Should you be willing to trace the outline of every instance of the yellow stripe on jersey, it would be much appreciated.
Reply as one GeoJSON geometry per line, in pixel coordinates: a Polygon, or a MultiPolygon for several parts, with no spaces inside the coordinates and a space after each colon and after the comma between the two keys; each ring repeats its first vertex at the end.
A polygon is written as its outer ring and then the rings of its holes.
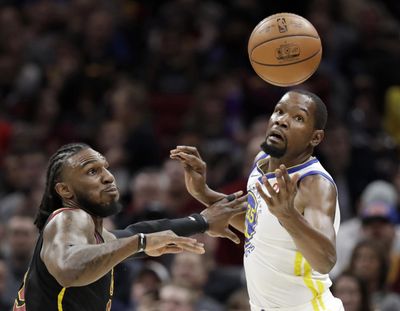
{"type": "Polygon", "coordinates": [[[296,252],[295,256],[294,265],[294,274],[297,276],[303,276],[303,280],[306,285],[310,290],[313,296],[311,303],[314,311],[326,310],[326,307],[324,303],[321,295],[324,291],[324,287],[323,283],[319,280],[314,281],[312,278],[312,270],[310,265],[305,259],[300,252],[296,252]],[[302,270],[304,271],[302,274],[302,270]]]}
{"type": "Polygon", "coordinates": [[[65,286],[64,289],[63,287],[58,295],[58,311],[63,311],[62,303],[62,299],[63,300],[66,289],[65,286]]]}
{"type": "Polygon", "coordinates": [[[110,290],[110,296],[113,296],[114,288],[114,269],[113,267],[111,271],[111,275],[110,290]]]}
{"type": "Polygon", "coordinates": [[[301,276],[302,274],[302,263],[303,257],[301,253],[300,252],[296,252],[295,257],[294,270],[294,274],[297,276],[301,276]]]}
{"type": "Polygon", "coordinates": [[[313,298],[311,301],[314,311],[319,311],[320,309],[318,305],[317,296],[318,298],[318,292],[314,285],[314,283],[311,276],[311,267],[308,262],[304,259],[304,277],[303,277],[305,285],[311,290],[313,297],[313,298]]]}
{"type": "Polygon", "coordinates": [[[324,285],[320,280],[316,280],[316,282],[319,294],[317,297],[318,301],[321,306],[323,310],[326,310],[326,308],[322,298],[321,293],[325,292],[324,291],[324,285]]]}

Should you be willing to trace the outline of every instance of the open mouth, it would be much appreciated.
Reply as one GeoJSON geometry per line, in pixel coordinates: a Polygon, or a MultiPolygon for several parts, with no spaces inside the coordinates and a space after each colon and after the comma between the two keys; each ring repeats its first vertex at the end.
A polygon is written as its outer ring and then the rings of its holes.
{"type": "Polygon", "coordinates": [[[285,137],[280,133],[276,131],[272,131],[268,137],[270,140],[283,142],[284,140],[285,142],[285,137]]]}

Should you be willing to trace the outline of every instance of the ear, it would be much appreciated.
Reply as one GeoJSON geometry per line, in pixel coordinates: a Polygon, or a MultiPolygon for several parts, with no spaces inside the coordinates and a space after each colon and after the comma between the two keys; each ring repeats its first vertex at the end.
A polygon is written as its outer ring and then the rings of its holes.
{"type": "Polygon", "coordinates": [[[310,144],[311,142],[312,147],[315,147],[320,144],[324,137],[324,130],[315,130],[314,132],[310,144]]]}
{"type": "Polygon", "coordinates": [[[57,184],[56,182],[55,189],[58,194],[59,194],[62,199],[70,199],[74,196],[73,192],[71,188],[67,183],[63,182],[58,182],[57,184]]]}

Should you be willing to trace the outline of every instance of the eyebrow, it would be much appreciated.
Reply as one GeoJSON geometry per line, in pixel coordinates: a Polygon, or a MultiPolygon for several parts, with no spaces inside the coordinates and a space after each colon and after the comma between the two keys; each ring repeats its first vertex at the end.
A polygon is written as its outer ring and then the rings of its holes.
{"type": "Polygon", "coordinates": [[[309,115],[309,113],[307,109],[300,107],[299,109],[303,111],[308,115],[309,115]]]}
{"type": "MultiPolygon", "coordinates": [[[[89,159],[91,160],[87,160],[80,164],[79,163],[79,167],[84,168],[82,167],[86,167],[85,166],[98,161],[98,159],[89,159]]],[[[105,161],[107,160],[103,157],[100,158],[105,161]]]]}

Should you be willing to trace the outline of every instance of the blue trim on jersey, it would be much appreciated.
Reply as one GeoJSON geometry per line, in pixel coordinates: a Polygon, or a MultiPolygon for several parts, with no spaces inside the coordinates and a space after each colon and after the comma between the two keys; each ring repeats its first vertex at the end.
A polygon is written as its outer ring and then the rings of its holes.
{"type": "Polygon", "coordinates": [[[336,187],[336,185],[334,181],[330,176],[323,172],[315,170],[314,170],[306,173],[299,178],[298,183],[304,178],[307,176],[312,175],[320,175],[327,179],[329,181],[336,187]]]}
{"type": "MultiPolygon", "coordinates": [[[[287,169],[288,174],[290,174],[298,171],[315,163],[319,162],[317,158],[314,158],[304,163],[287,169]]],[[[267,179],[274,178],[276,177],[275,173],[269,173],[267,174],[264,175],[267,177],[267,179]]],[[[259,180],[262,184],[262,177],[259,177],[259,180]]],[[[257,167],[257,168],[264,176],[263,172],[257,167]]]]}
{"type": "Polygon", "coordinates": [[[262,159],[264,159],[268,157],[268,154],[264,153],[258,158],[256,158],[250,172],[251,173],[257,165],[257,162],[262,159]]]}

